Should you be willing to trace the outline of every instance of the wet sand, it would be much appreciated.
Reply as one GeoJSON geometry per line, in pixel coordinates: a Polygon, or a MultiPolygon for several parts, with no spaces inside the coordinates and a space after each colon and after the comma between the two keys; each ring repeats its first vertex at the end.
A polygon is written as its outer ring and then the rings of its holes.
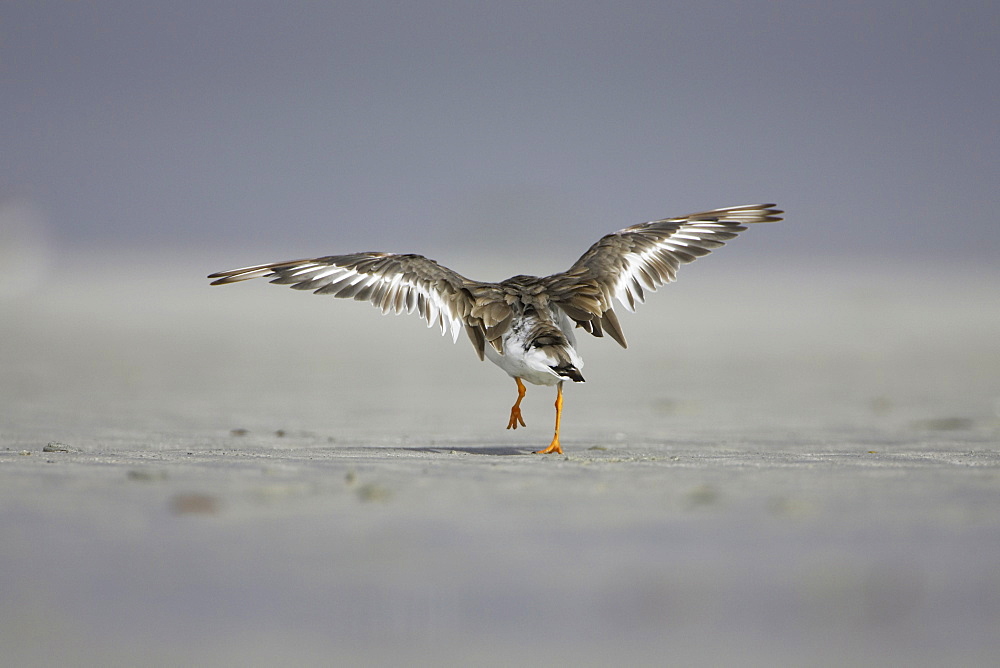
{"type": "Polygon", "coordinates": [[[856,269],[845,278],[837,265],[765,271],[719,256],[693,266],[622,322],[631,349],[580,337],[587,383],[567,387],[562,456],[531,455],[551,437],[554,389],[530,386],[523,406],[527,429],[503,430],[516,388],[500,370],[477,360],[467,341],[452,345],[411,317],[384,317],[367,305],[305,295],[265,284],[207,288],[203,275],[233,262],[155,257],[142,272],[96,258],[79,258],[36,291],[0,301],[0,401],[0,645],[10,665],[219,665],[405,663],[412,665],[711,665],[991,665],[1000,659],[1000,280],[969,269],[928,277],[918,268],[856,269]]]}

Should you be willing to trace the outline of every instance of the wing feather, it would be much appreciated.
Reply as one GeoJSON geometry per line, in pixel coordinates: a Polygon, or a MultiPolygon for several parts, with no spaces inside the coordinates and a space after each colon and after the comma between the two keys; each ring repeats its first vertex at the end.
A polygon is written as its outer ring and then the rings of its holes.
{"type": "MultiPolygon", "coordinates": [[[[431,327],[438,326],[455,340],[464,328],[482,360],[486,343],[502,353],[501,338],[513,322],[515,304],[526,284],[510,279],[500,284],[474,282],[422,255],[369,252],[265,264],[211,274],[212,285],[222,285],[257,278],[268,278],[273,284],[372,303],[384,313],[417,313],[431,327]]],[[[579,326],[597,337],[606,333],[624,347],[628,346],[613,307],[614,299],[631,312],[649,293],[674,280],[680,266],[705,255],[746,229],[748,224],[782,220],[772,203],[725,208],[635,225],[605,236],[587,250],[569,270],[540,279],[532,288],[546,293],[547,298],[579,326]]]]}
{"type": "Polygon", "coordinates": [[[443,334],[450,332],[454,341],[467,326],[478,327],[479,323],[470,318],[473,302],[469,289],[480,285],[423,256],[412,254],[394,254],[371,252],[265,264],[211,274],[212,285],[222,285],[257,278],[269,278],[271,283],[289,286],[294,289],[370,302],[384,313],[418,313],[430,327],[439,325],[443,334]]]}
{"type": "Polygon", "coordinates": [[[587,250],[568,271],[545,278],[552,301],[557,304],[579,325],[598,337],[605,331],[625,348],[627,344],[613,309],[613,299],[630,311],[634,311],[636,304],[644,301],[647,293],[675,280],[679,267],[711,252],[746,229],[747,224],[779,221],[783,212],[774,208],[774,204],[731,207],[642,223],[605,236],[587,250]]]}

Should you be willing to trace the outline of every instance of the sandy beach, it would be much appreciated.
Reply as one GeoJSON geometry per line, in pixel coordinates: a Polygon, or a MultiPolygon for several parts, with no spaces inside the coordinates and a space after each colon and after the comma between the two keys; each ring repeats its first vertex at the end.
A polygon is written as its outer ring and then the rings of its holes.
{"type": "Polygon", "coordinates": [[[530,386],[524,405],[527,429],[504,431],[515,384],[491,364],[478,362],[467,340],[453,345],[412,317],[384,317],[367,305],[305,295],[263,284],[208,288],[204,275],[233,262],[217,254],[210,258],[156,257],[140,268],[80,257],[41,286],[0,301],[0,564],[0,642],[7,665],[512,665],[994,665],[1000,658],[1000,286],[996,273],[956,269],[929,277],[921,268],[861,268],[844,277],[838,264],[764,270],[718,259],[691,267],[622,323],[631,347],[622,351],[611,340],[581,339],[587,383],[567,388],[562,457],[532,455],[552,434],[554,389],[530,386]]]}

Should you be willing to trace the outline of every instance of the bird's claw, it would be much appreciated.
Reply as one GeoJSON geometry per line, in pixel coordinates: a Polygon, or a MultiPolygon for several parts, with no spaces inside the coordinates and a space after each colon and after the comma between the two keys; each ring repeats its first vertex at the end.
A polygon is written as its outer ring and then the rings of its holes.
{"type": "Polygon", "coordinates": [[[513,406],[511,412],[509,422],[506,428],[509,429],[516,429],[520,426],[526,426],[521,414],[520,408],[517,406],[513,406]]]}
{"type": "Polygon", "coordinates": [[[557,436],[547,448],[543,450],[535,451],[534,454],[563,454],[563,451],[561,447],[557,436]]]}

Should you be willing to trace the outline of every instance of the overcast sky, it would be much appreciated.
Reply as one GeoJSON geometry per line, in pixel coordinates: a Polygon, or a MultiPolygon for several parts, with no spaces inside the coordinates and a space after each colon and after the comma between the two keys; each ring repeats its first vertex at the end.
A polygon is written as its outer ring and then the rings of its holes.
{"type": "Polygon", "coordinates": [[[991,262],[1000,251],[1000,4],[992,1],[788,2],[328,2],[50,2],[6,2],[0,10],[0,226],[10,236],[30,220],[62,250],[103,246],[232,248],[234,265],[308,255],[381,249],[440,255],[439,249],[532,242],[555,247],[562,241],[574,257],[600,235],[637,222],[719,206],[774,201],[787,210],[789,221],[748,243],[772,260],[831,253],[991,262]],[[235,251],[265,247],[274,251],[264,258],[235,251]]]}

